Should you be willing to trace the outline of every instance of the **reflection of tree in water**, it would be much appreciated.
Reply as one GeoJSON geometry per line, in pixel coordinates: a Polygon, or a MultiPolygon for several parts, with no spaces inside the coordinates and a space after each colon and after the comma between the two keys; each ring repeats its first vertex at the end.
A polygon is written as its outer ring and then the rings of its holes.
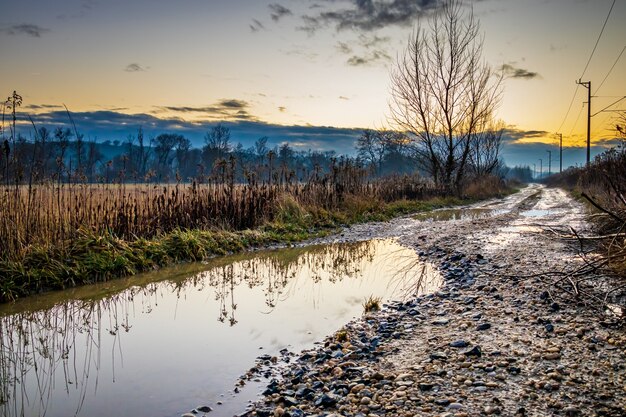
{"type": "Polygon", "coordinates": [[[143,293],[142,304],[144,311],[150,311],[149,295],[156,291],[156,285],[151,284],[143,288],[135,287],[105,299],[95,300],[76,300],[58,304],[46,310],[28,311],[0,317],[0,415],[7,416],[45,415],[54,391],[61,389],[69,395],[77,395],[76,414],[81,410],[89,384],[90,373],[95,372],[95,379],[92,383],[95,388],[98,382],[98,374],[101,364],[100,348],[104,337],[113,337],[112,362],[114,368],[116,352],[121,352],[120,334],[130,331],[129,310],[137,293],[143,293]]]}
{"type": "Polygon", "coordinates": [[[360,269],[362,262],[369,262],[373,261],[375,245],[370,241],[353,243],[333,244],[322,246],[266,252],[251,259],[246,259],[221,266],[216,266],[199,274],[185,284],[196,285],[198,279],[204,282],[208,285],[215,288],[216,298],[220,305],[218,320],[222,322],[228,321],[231,326],[236,324],[235,311],[237,307],[235,300],[235,288],[241,285],[245,285],[249,288],[264,287],[265,304],[272,310],[283,297],[287,296],[286,289],[290,283],[297,277],[299,272],[306,268],[311,274],[306,278],[315,283],[320,283],[323,277],[332,283],[338,282],[347,277],[352,278],[360,276],[360,269]]]}
{"type": "Polygon", "coordinates": [[[235,315],[237,307],[235,292],[238,286],[245,285],[250,288],[262,288],[266,306],[271,309],[293,293],[300,271],[306,269],[311,275],[302,278],[317,284],[324,280],[334,283],[348,278],[357,279],[361,277],[361,266],[366,262],[373,262],[376,247],[374,242],[361,242],[265,252],[240,257],[217,259],[211,262],[208,270],[183,279],[175,279],[122,289],[119,293],[89,300],[70,300],[39,311],[28,311],[0,317],[0,416],[44,415],[57,390],[64,390],[70,399],[76,398],[75,415],[80,412],[89,389],[97,390],[99,372],[103,363],[109,363],[108,359],[101,362],[101,349],[105,337],[113,337],[110,365],[114,381],[116,363],[122,359],[121,335],[132,328],[129,318],[139,311],[145,314],[150,313],[160,300],[173,293],[177,298],[186,297],[189,290],[200,291],[213,287],[219,307],[218,320],[234,326],[237,322],[235,315]]]}

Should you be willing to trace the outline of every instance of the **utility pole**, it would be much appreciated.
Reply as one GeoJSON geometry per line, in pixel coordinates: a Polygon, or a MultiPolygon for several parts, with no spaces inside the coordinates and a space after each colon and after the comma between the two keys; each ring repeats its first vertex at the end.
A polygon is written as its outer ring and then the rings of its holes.
{"type": "Polygon", "coordinates": [[[533,179],[537,177],[536,165],[537,164],[533,163],[533,179]]]}
{"type": "Polygon", "coordinates": [[[548,155],[549,153],[548,166],[549,170],[548,171],[548,176],[552,175],[551,174],[551,166],[552,152],[551,150],[547,150],[548,155]]]}
{"type": "Polygon", "coordinates": [[[543,175],[543,167],[542,169],[543,165],[542,164],[543,162],[541,158],[539,158],[540,164],[540,171],[539,178],[541,179],[543,175]]]}
{"type": "Polygon", "coordinates": [[[591,81],[582,82],[580,78],[577,82],[577,84],[582,85],[588,89],[588,99],[587,103],[588,107],[587,124],[587,147],[586,164],[589,165],[590,163],[590,134],[591,112],[591,81]]]}
{"type": "Polygon", "coordinates": [[[563,134],[561,133],[557,133],[558,136],[559,134],[559,175],[562,171],[563,173],[563,134]]]}

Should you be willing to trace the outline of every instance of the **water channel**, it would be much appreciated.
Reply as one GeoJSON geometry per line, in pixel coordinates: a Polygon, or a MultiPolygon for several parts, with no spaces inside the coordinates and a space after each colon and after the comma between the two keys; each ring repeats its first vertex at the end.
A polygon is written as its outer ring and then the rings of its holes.
{"type": "Polygon", "coordinates": [[[384,300],[405,298],[432,291],[440,284],[440,277],[430,264],[420,262],[415,252],[390,239],[263,251],[214,259],[209,262],[179,266],[126,279],[33,297],[0,307],[0,416],[72,416],[178,416],[201,404],[213,407],[212,416],[230,416],[244,410],[247,402],[256,398],[263,382],[249,384],[237,395],[233,391],[237,378],[253,365],[257,356],[265,354],[276,355],[283,347],[295,352],[309,347],[362,313],[364,299],[370,296],[380,297],[384,300]]]}

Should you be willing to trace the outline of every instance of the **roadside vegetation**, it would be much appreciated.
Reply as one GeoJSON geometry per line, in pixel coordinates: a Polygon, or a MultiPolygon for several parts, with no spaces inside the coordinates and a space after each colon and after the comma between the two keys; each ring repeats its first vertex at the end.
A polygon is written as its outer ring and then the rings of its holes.
{"type": "Polygon", "coordinates": [[[587,203],[592,209],[591,219],[598,235],[577,237],[588,243],[595,243],[602,252],[603,258],[602,264],[607,266],[625,281],[621,283],[626,285],[626,147],[623,141],[619,146],[608,150],[598,156],[587,166],[583,168],[571,168],[560,174],[553,175],[546,180],[547,184],[553,186],[560,186],[572,192],[587,203]]]}
{"type": "Polygon", "coordinates": [[[589,219],[594,229],[592,233],[582,233],[574,229],[557,231],[561,238],[569,239],[579,247],[580,256],[583,262],[575,270],[561,271],[554,283],[568,299],[590,306],[600,312],[603,318],[609,317],[617,319],[623,325],[626,321],[626,146],[623,125],[618,124],[616,130],[623,140],[617,147],[610,149],[599,155],[587,166],[582,168],[570,168],[562,173],[550,176],[544,181],[550,186],[557,186],[565,189],[589,206],[589,219]]]}

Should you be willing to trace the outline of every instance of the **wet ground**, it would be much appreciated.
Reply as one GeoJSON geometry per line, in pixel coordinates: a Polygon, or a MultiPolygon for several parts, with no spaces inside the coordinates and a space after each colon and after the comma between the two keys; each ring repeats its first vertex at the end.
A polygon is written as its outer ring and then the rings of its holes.
{"type": "Polygon", "coordinates": [[[588,232],[583,207],[559,190],[533,185],[514,195],[461,208],[351,227],[339,234],[286,249],[226,258],[169,271],[169,279],[150,275],[73,291],[56,301],[53,295],[31,299],[31,307],[9,306],[0,320],[4,334],[0,360],[1,378],[18,383],[3,385],[3,395],[12,395],[2,410],[5,415],[68,415],[203,415],[201,405],[212,407],[211,416],[332,417],[434,416],[457,417],[485,415],[548,416],[626,415],[626,337],[615,321],[560,297],[543,283],[538,273],[567,270],[581,264],[577,246],[556,238],[555,232],[574,228],[581,233],[588,232]],[[371,295],[389,300],[382,312],[361,316],[363,299],[371,295]],[[266,391],[261,400],[246,407],[261,389],[266,391]],[[7,375],[26,375],[21,381],[6,379],[7,375]]]}
{"type": "Polygon", "coordinates": [[[383,312],[352,321],[316,348],[296,356],[296,364],[281,372],[283,376],[268,386],[265,398],[244,415],[296,417],[301,416],[355,417],[422,416],[462,417],[484,415],[532,416],[626,416],[626,337],[618,319],[590,309],[567,294],[547,285],[541,273],[568,271],[581,265],[577,243],[558,239],[553,231],[574,228],[580,233],[589,232],[583,207],[560,190],[533,185],[505,199],[469,206],[466,211],[448,210],[424,216],[411,216],[384,223],[355,226],[331,239],[338,242],[393,235],[439,268],[446,282],[435,294],[419,297],[409,302],[390,304],[383,312]]]}

